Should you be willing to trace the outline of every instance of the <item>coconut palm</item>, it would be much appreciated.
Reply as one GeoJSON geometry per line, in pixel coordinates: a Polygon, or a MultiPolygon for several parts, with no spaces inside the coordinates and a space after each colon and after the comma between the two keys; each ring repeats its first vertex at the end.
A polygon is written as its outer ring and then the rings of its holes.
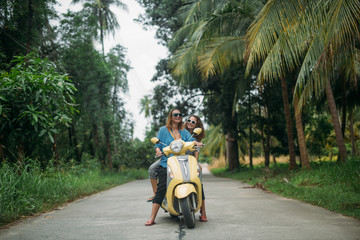
{"type": "Polygon", "coordinates": [[[152,100],[150,95],[145,95],[140,101],[139,108],[140,106],[140,113],[145,113],[145,117],[147,118],[151,116],[151,102],[152,100]]]}
{"type": "Polygon", "coordinates": [[[234,60],[238,62],[242,61],[245,48],[245,34],[248,27],[254,19],[261,4],[257,1],[242,0],[238,2],[225,0],[219,1],[203,0],[201,1],[196,1],[182,9],[186,14],[183,27],[177,31],[170,44],[170,49],[175,53],[171,63],[172,71],[173,74],[181,77],[181,80],[186,82],[187,78],[194,72],[200,70],[204,79],[206,79],[211,75],[225,71],[234,60]]]}
{"type": "MultiPolygon", "coordinates": [[[[183,27],[176,33],[170,45],[170,50],[176,51],[171,62],[172,73],[184,83],[190,83],[199,76],[204,80],[208,79],[210,75],[216,75],[215,66],[228,67],[235,58],[240,62],[245,49],[245,37],[246,29],[254,18],[250,13],[254,12],[251,8],[251,1],[242,1],[238,2],[232,1],[217,1],[203,0],[201,1],[194,1],[186,6],[183,10],[186,14],[183,27]],[[232,57],[224,57],[224,53],[227,55],[232,57]]],[[[227,137],[227,158],[230,169],[238,167],[238,141],[232,141],[237,138],[236,124],[234,129],[230,130],[226,133],[227,137]]],[[[235,97],[233,100],[234,110],[231,116],[235,123],[235,107],[241,94],[245,92],[242,86],[248,85],[244,82],[252,79],[247,79],[239,78],[239,83],[235,90],[235,97]]],[[[219,73],[217,77],[222,78],[219,73]]]]}
{"type": "Polygon", "coordinates": [[[85,2],[83,7],[89,7],[92,9],[93,15],[97,16],[99,26],[100,34],[100,39],[102,46],[102,52],[104,56],[104,36],[106,33],[110,33],[115,34],[115,30],[120,27],[120,26],[116,18],[116,16],[110,9],[111,6],[114,5],[121,8],[126,11],[128,10],[127,5],[123,3],[119,0],[73,0],[72,3],[85,2]]]}
{"type": "Polygon", "coordinates": [[[359,76],[358,68],[354,67],[359,65],[359,55],[355,55],[358,51],[355,46],[355,42],[359,40],[360,1],[354,0],[335,1],[325,0],[309,1],[295,0],[287,1],[273,0],[268,2],[250,28],[248,35],[248,43],[247,54],[248,72],[256,61],[264,61],[258,76],[258,81],[272,80],[282,78],[285,72],[300,68],[297,76],[294,99],[299,102],[299,111],[306,100],[325,92],[333,123],[341,161],[346,162],[346,150],[330,82],[336,80],[335,75],[344,65],[344,60],[348,61],[349,57],[354,55],[353,62],[347,70],[354,80],[359,76]]]}

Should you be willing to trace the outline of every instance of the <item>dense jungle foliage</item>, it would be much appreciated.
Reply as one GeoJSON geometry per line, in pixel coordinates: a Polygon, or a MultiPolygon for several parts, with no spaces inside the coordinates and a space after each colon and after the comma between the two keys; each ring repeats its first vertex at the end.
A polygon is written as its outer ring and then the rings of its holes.
{"type": "MultiPolygon", "coordinates": [[[[125,109],[123,96],[128,90],[127,74],[131,68],[125,46],[116,45],[108,52],[104,51],[104,36],[115,33],[119,24],[111,7],[117,7],[126,10],[127,6],[121,0],[72,0],[83,7],[78,11],[56,12],[56,0],[5,0],[0,2],[0,169],[2,180],[12,176],[25,177],[36,172],[47,175],[49,170],[61,173],[69,164],[77,169],[89,164],[101,172],[124,172],[133,168],[147,168],[153,161],[153,147],[149,140],[165,122],[169,110],[176,107],[187,115],[198,114],[206,124],[205,148],[202,153],[204,159],[225,157],[229,170],[239,170],[244,163],[254,169],[254,157],[261,158],[261,164],[268,168],[281,156],[285,156],[289,172],[310,169],[317,160],[345,163],[360,155],[360,100],[360,57],[359,42],[360,3],[356,0],[337,1],[325,0],[218,0],[135,0],[146,10],[136,21],[146,27],[156,27],[159,44],[169,47],[169,58],[160,60],[156,68],[157,72],[150,80],[157,83],[151,95],[143,96],[139,108],[150,124],[144,140],[133,139],[134,120],[125,109]],[[94,46],[101,45],[101,52],[94,46]]],[[[1,184],[0,199],[8,200],[8,187],[3,180],[1,184]]],[[[15,199],[20,190],[10,195],[15,199]]],[[[24,206],[36,206],[25,201],[24,206]]]]}

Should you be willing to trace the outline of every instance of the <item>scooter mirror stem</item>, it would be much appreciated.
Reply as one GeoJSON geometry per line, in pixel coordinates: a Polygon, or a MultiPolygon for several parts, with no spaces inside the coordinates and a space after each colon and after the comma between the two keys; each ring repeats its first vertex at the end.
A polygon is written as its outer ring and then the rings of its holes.
{"type": "Polygon", "coordinates": [[[151,137],[151,142],[154,144],[158,144],[159,143],[165,146],[167,146],[167,145],[161,142],[160,141],[158,138],[154,137],[152,139],[151,137]]]}

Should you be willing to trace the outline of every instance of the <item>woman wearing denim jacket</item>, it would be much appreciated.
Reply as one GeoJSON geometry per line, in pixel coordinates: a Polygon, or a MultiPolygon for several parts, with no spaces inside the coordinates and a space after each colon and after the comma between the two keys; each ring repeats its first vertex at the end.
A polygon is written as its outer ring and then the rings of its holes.
{"type": "MultiPolygon", "coordinates": [[[[181,139],[184,141],[195,141],[195,145],[201,146],[202,144],[196,141],[187,130],[185,130],[183,125],[182,118],[183,114],[177,109],[173,109],[169,114],[167,120],[166,126],[161,127],[158,133],[157,138],[166,145],[156,144],[155,149],[156,155],[159,156],[162,154],[162,149],[166,146],[170,145],[172,141],[181,139]]],[[[150,226],[155,224],[155,219],[162,202],[165,196],[166,192],[166,186],[167,174],[166,170],[167,166],[167,158],[171,156],[162,156],[157,171],[157,176],[159,180],[157,186],[157,190],[153,202],[151,214],[150,218],[145,224],[145,226],[150,226]]]]}

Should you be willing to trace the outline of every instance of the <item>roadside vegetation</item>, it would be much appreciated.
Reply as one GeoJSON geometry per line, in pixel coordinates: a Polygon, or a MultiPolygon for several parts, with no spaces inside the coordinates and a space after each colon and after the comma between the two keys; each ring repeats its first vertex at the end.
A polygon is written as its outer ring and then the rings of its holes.
{"type": "Polygon", "coordinates": [[[240,171],[229,171],[228,168],[213,168],[211,171],[214,175],[239,180],[247,183],[257,188],[270,191],[285,197],[295,199],[331,210],[342,214],[360,219],[360,158],[352,158],[345,163],[341,163],[330,161],[311,161],[311,169],[307,170],[301,170],[301,169],[289,171],[289,164],[281,163],[274,165],[270,165],[270,168],[266,168],[262,165],[255,165],[252,171],[248,166],[241,167],[240,171]]]}
{"type": "Polygon", "coordinates": [[[177,108],[186,116],[198,114],[207,126],[202,161],[224,157],[231,173],[225,170],[213,170],[222,176],[233,177],[257,186],[352,216],[359,217],[360,100],[360,2],[356,0],[339,1],[321,0],[274,1],[254,0],[200,0],[194,1],[172,0],[135,0],[146,10],[135,20],[147,28],[156,27],[156,39],[169,50],[168,57],[159,61],[151,81],[156,84],[151,94],[142,97],[137,110],[147,119],[145,140],[135,138],[136,120],[126,107],[126,97],[129,92],[128,73],[132,67],[125,47],[120,44],[105,47],[104,36],[117,35],[116,28],[123,23],[117,22],[114,7],[127,8],[121,0],[71,0],[80,5],[61,14],[56,7],[60,1],[44,0],[6,0],[0,2],[0,156],[0,224],[52,208],[62,203],[142,176],[142,172],[129,170],[149,167],[153,161],[154,148],[150,140],[165,123],[169,109],[177,108]],[[254,159],[259,157],[263,160],[260,167],[254,159]],[[242,166],[247,157],[249,168],[242,166]],[[331,161],[337,158],[341,164],[331,161]],[[100,43],[103,50],[97,50],[100,43]]]}
{"type": "Polygon", "coordinates": [[[27,159],[25,165],[21,168],[13,164],[3,163],[0,167],[0,226],[17,220],[26,216],[30,216],[53,209],[60,205],[74,200],[84,196],[90,195],[133,180],[146,178],[148,174],[146,170],[140,169],[125,169],[118,172],[104,171],[96,160],[87,161],[80,164],[70,163],[59,166],[50,165],[43,171],[37,162],[27,159]]]}

